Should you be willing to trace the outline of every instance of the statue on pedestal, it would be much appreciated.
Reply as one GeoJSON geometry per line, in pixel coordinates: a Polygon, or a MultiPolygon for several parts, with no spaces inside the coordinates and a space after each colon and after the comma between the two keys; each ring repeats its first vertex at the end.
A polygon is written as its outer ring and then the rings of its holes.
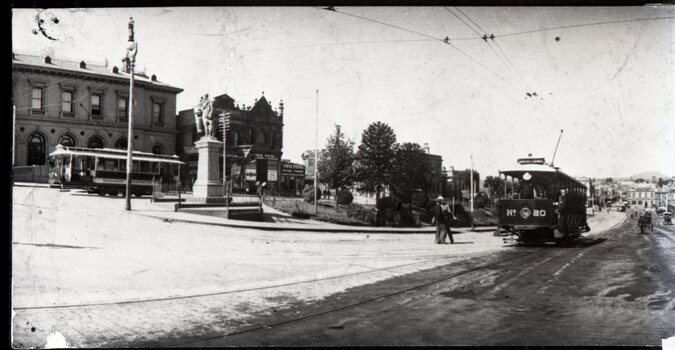
{"type": "Polygon", "coordinates": [[[213,101],[208,94],[208,93],[201,97],[197,107],[194,108],[195,113],[195,121],[198,134],[204,137],[208,137],[213,139],[217,139],[217,134],[218,130],[217,125],[214,124],[214,120],[212,115],[213,101]]]}

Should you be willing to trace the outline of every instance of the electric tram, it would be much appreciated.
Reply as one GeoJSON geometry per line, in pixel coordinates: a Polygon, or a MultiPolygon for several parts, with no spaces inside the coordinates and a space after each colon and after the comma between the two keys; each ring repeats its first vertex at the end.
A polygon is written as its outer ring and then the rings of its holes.
{"type": "MultiPolygon", "coordinates": [[[[118,149],[95,149],[57,145],[56,150],[49,155],[49,187],[74,188],[82,188],[89,192],[104,195],[116,196],[126,191],[126,177],[127,151],[118,149]]],[[[180,165],[184,164],[176,155],[170,156],[134,151],[132,159],[131,186],[131,193],[136,196],[151,194],[153,182],[177,182],[180,171],[180,165]]]]}
{"type": "Polygon", "coordinates": [[[578,239],[582,233],[590,231],[586,218],[586,186],[563,172],[558,168],[546,163],[544,158],[534,158],[530,157],[518,159],[518,166],[511,170],[499,172],[500,178],[504,180],[504,190],[497,202],[498,232],[505,231],[520,242],[538,242],[543,243],[550,242],[561,243],[578,239]]]}

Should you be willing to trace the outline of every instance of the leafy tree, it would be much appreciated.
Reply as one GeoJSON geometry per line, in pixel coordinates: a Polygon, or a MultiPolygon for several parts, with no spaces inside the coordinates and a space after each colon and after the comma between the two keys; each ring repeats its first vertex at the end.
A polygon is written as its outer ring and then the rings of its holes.
{"type": "Polygon", "coordinates": [[[399,146],[395,153],[392,166],[392,170],[390,178],[390,184],[394,193],[400,198],[403,203],[411,203],[412,199],[412,194],[417,191],[422,191],[428,193],[431,186],[431,168],[426,156],[426,152],[417,143],[405,143],[399,146]]]}
{"type": "Polygon", "coordinates": [[[607,183],[611,183],[613,182],[613,178],[609,177],[605,179],[606,184],[607,183]]]}
{"type": "MultiPolygon", "coordinates": [[[[321,155],[318,163],[319,179],[322,182],[328,184],[329,187],[335,189],[337,195],[337,190],[344,187],[351,186],[353,182],[353,169],[352,165],[355,157],[353,149],[354,147],[354,142],[345,138],[338,125],[336,128],[336,132],[329,137],[325,149],[321,150],[321,155]]],[[[335,196],[336,204],[336,210],[338,209],[337,204],[337,196],[335,196]]]]}
{"type": "Polygon", "coordinates": [[[360,181],[366,190],[376,190],[376,201],[380,199],[381,190],[383,185],[389,184],[389,179],[396,150],[398,146],[396,136],[394,130],[386,124],[378,121],[369,125],[362,133],[361,143],[358,147],[356,158],[358,165],[355,170],[355,178],[360,181]]]}
{"type": "Polygon", "coordinates": [[[487,193],[488,193],[489,197],[492,198],[494,194],[499,194],[504,192],[504,180],[498,177],[490,176],[486,176],[485,180],[484,181],[483,187],[488,189],[487,193]]]}
{"type": "Polygon", "coordinates": [[[668,181],[664,181],[662,177],[659,177],[657,183],[658,187],[662,187],[668,183],[668,181]]]}
{"type": "Polygon", "coordinates": [[[643,183],[647,182],[646,180],[642,178],[639,178],[634,181],[637,183],[643,183]]]}

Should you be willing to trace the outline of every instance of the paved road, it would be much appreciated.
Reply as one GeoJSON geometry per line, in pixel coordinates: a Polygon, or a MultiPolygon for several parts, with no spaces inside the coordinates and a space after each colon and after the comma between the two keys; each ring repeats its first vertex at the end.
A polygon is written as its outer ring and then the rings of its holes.
{"type": "Polygon", "coordinates": [[[273,316],[258,318],[264,325],[224,336],[192,340],[190,346],[273,345],[317,346],[328,345],[545,345],[648,345],[661,346],[662,339],[675,336],[675,228],[658,224],[653,233],[645,235],[636,234],[635,222],[628,220],[620,226],[585,240],[577,246],[564,248],[525,247],[494,253],[429,270],[351,289],[310,305],[300,305],[273,316]]]}
{"type": "MultiPolygon", "coordinates": [[[[112,198],[47,188],[14,187],[13,220],[13,333],[15,346],[43,346],[49,334],[58,330],[70,345],[92,347],[113,344],[164,344],[188,337],[227,333],[245,327],[252,318],[284,308],[295,302],[307,303],[356,286],[439,266],[489,252],[508,249],[489,232],[457,234],[458,245],[434,245],[432,234],[406,234],[275,232],[167,222],[124,211],[124,198],[112,198]]],[[[153,209],[148,199],[134,200],[133,208],[153,209]]],[[[167,210],[158,204],[156,211],[167,210]]]]}
{"type": "MultiPolygon", "coordinates": [[[[466,294],[495,284],[529,312],[525,300],[514,297],[520,293],[529,293],[536,283],[528,280],[530,274],[573,264],[552,276],[565,276],[593,253],[574,259],[573,252],[600,251],[611,241],[589,247],[562,249],[522,248],[506,245],[490,233],[463,233],[456,236],[457,245],[434,245],[431,234],[392,235],[388,234],[272,232],[166,222],[123,211],[123,199],[41,188],[15,187],[13,209],[13,344],[18,347],[43,347],[50,333],[59,332],[70,346],[169,346],[298,344],[309,345],[345,344],[349,338],[358,345],[410,344],[417,345],[465,343],[459,338],[443,338],[436,333],[440,325],[469,334],[485,326],[486,320],[500,321],[506,317],[490,303],[474,310],[469,297],[451,295],[459,290],[466,294]],[[393,311],[382,319],[372,318],[386,313],[371,312],[381,306],[393,311]],[[407,310],[404,305],[417,305],[418,309],[407,310]],[[411,289],[399,297],[401,289],[411,289]],[[450,294],[438,298],[440,291],[450,294]],[[429,328],[432,319],[439,323],[429,328]],[[299,336],[284,338],[285,333],[299,336]],[[391,294],[380,301],[370,301],[391,294]]],[[[616,224],[624,216],[615,212],[591,217],[591,225],[597,233],[616,224]]],[[[497,341],[473,336],[467,344],[509,344],[503,336],[497,341]]],[[[136,206],[152,211],[152,205],[146,200],[135,200],[136,206]]],[[[648,245],[658,234],[641,239],[648,245]]],[[[615,283],[621,283],[627,276],[619,276],[615,283]]],[[[556,277],[551,283],[565,279],[556,277]]]]}

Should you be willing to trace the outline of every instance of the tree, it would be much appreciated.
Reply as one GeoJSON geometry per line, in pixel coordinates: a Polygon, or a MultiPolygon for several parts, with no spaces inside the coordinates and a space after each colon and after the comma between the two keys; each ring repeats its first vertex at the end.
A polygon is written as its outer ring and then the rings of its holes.
{"type": "Polygon", "coordinates": [[[318,164],[319,180],[335,190],[336,209],[337,211],[337,190],[344,187],[351,186],[353,181],[353,169],[352,165],[355,157],[353,149],[354,147],[354,142],[348,139],[345,139],[344,134],[341,133],[340,126],[336,126],[336,132],[327,139],[326,149],[321,150],[321,155],[318,164]]]}
{"type": "Polygon", "coordinates": [[[486,176],[483,187],[488,189],[488,193],[490,198],[492,198],[494,194],[503,193],[504,189],[504,180],[498,177],[488,176],[486,176]]]}
{"type": "Polygon", "coordinates": [[[644,183],[648,182],[646,180],[642,178],[639,178],[634,181],[637,183],[644,183]]]}
{"type": "Polygon", "coordinates": [[[372,191],[376,190],[376,201],[379,200],[383,185],[389,184],[389,179],[396,150],[398,146],[396,142],[396,136],[393,129],[386,124],[378,121],[369,125],[363,132],[361,138],[361,143],[358,147],[356,158],[358,166],[355,170],[355,178],[360,181],[365,189],[372,191]]]}
{"type": "Polygon", "coordinates": [[[605,179],[606,184],[607,183],[611,183],[613,182],[613,178],[609,177],[605,179]]]}
{"type": "Polygon", "coordinates": [[[390,184],[394,193],[398,196],[403,203],[412,203],[412,194],[417,191],[421,191],[428,193],[431,186],[431,168],[426,156],[426,152],[417,143],[405,143],[399,146],[395,153],[392,165],[392,170],[390,178],[390,184]]]}
{"type": "Polygon", "coordinates": [[[658,187],[662,187],[668,183],[668,181],[664,181],[662,177],[659,177],[657,183],[658,187]]]}

